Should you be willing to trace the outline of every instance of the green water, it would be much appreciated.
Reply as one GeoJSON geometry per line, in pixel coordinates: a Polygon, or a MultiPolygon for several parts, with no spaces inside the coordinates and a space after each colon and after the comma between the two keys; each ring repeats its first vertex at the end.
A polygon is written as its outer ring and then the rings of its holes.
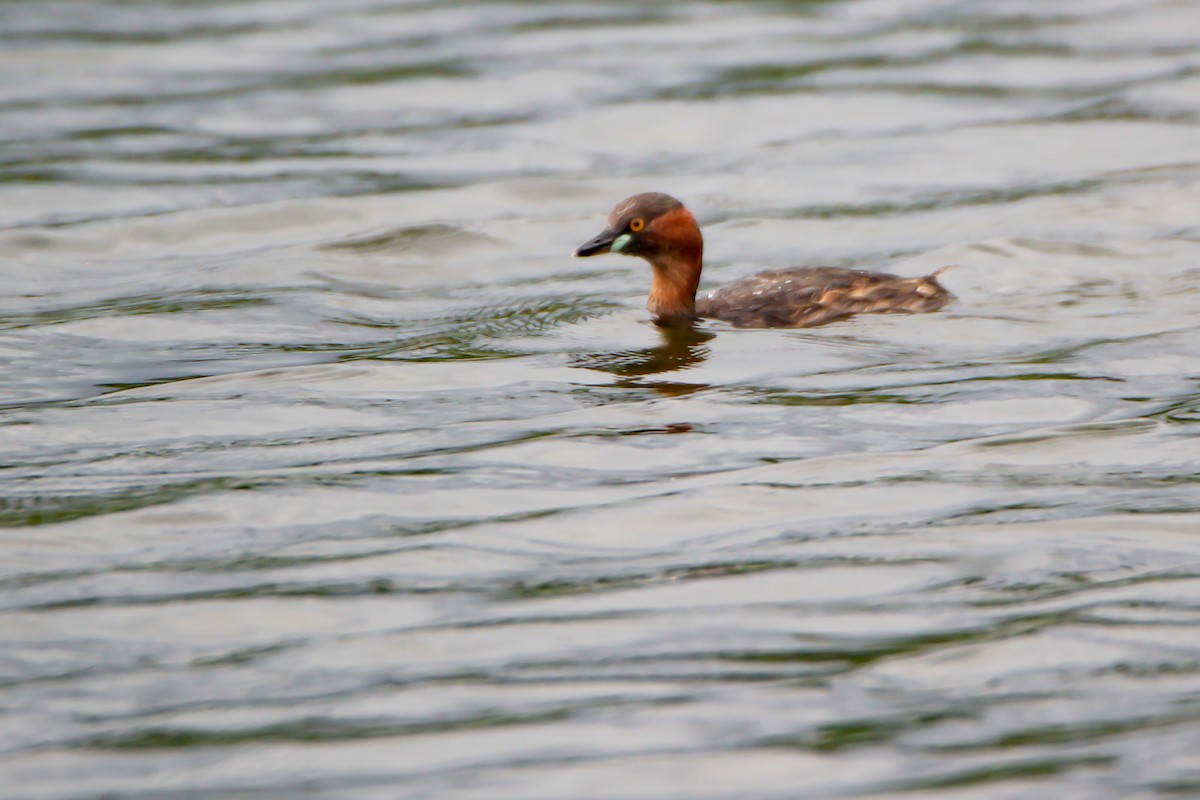
{"type": "Polygon", "coordinates": [[[707,2],[7,2],[0,9],[0,790],[7,798],[955,798],[1181,798],[1200,794],[1200,49],[1200,6],[1186,0],[707,2]],[[708,286],[771,267],[827,264],[922,274],[943,265],[958,303],[937,315],[866,318],[807,331],[656,330],[643,309],[649,270],[633,258],[570,259],[618,199],[648,189],[681,196],[705,225],[708,286]]]}

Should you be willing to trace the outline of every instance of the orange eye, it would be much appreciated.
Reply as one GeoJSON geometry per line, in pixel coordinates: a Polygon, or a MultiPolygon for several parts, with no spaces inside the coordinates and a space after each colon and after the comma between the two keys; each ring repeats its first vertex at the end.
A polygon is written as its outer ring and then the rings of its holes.
{"type": "Polygon", "coordinates": [[[645,220],[639,217],[630,221],[629,226],[629,230],[635,233],[642,231],[645,227],[645,220]]]}

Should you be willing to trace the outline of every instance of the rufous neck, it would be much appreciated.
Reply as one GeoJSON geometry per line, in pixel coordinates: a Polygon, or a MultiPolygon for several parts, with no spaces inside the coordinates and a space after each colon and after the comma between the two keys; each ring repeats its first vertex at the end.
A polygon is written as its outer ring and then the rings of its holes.
{"type": "Polygon", "coordinates": [[[698,252],[694,257],[688,258],[677,256],[657,259],[651,263],[653,272],[653,284],[646,307],[660,320],[679,318],[690,319],[695,317],[695,297],[700,278],[702,266],[701,256],[698,252]]]}
{"type": "Polygon", "coordinates": [[[661,251],[648,258],[653,272],[653,285],[646,305],[659,321],[678,319],[691,319],[695,317],[695,298],[702,271],[703,251],[703,240],[698,226],[694,218],[685,208],[680,208],[660,222],[670,224],[669,248],[661,251]]]}

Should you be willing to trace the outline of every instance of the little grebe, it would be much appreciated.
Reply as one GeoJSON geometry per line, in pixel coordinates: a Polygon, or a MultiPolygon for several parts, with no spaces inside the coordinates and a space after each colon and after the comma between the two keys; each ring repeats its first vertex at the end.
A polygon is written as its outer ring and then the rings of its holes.
{"type": "Polygon", "coordinates": [[[905,278],[890,274],[826,267],[783,269],[756,274],[696,297],[702,266],[703,240],[696,219],[680,201],[661,192],[634,195],[617,205],[610,214],[604,231],[575,250],[575,257],[585,257],[611,252],[644,258],[653,268],[653,286],[646,304],[660,326],[680,325],[700,317],[720,319],[739,327],[811,327],[845,319],[857,313],[912,313],[937,311],[955,299],[936,279],[945,268],[923,277],[905,278]]]}

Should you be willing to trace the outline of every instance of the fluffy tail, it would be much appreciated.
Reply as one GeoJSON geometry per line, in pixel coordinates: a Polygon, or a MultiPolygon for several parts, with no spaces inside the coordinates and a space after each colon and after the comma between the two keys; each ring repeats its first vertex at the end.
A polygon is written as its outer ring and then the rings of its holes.
{"type": "Polygon", "coordinates": [[[928,275],[927,277],[936,280],[939,276],[948,271],[959,268],[960,265],[948,265],[937,269],[928,275]]]}

